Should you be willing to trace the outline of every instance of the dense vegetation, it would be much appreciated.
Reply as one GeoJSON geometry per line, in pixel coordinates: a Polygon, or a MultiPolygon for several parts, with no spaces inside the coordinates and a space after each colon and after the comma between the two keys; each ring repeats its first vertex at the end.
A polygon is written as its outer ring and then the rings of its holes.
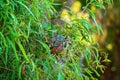
{"type": "Polygon", "coordinates": [[[71,16],[77,15],[77,11],[67,10],[63,10],[62,14],[58,13],[54,7],[54,6],[58,6],[60,4],[56,4],[53,0],[0,0],[0,79],[4,80],[19,80],[17,79],[24,80],[97,80],[100,75],[101,72],[104,72],[105,67],[100,63],[107,61],[107,54],[103,51],[99,49],[99,44],[94,40],[93,35],[96,34],[100,35],[102,32],[102,30],[100,26],[96,21],[94,13],[94,11],[88,8],[91,5],[96,7],[105,9],[105,6],[102,4],[110,4],[110,0],[86,0],[86,4],[81,11],[82,14],[86,14],[85,13],[89,15],[88,17],[81,15],[78,17],[69,18],[65,16],[64,17],[64,12],[68,12],[67,14],[71,16]],[[58,18],[58,15],[62,15],[60,16],[58,18]],[[91,23],[91,19],[93,23],[95,24],[91,23]]]}

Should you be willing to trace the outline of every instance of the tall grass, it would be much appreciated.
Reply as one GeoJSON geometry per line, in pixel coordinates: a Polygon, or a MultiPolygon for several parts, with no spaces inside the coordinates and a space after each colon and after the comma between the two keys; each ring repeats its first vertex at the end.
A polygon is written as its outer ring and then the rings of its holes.
{"type": "MultiPolygon", "coordinates": [[[[56,16],[57,12],[54,8],[53,6],[54,4],[53,0],[0,0],[0,79],[3,80],[96,80],[100,75],[97,70],[100,69],[100,70],[104,69],[104,66],[100,63],[100,59],[97,47],[93,45],[91,41],[92,37],[91,35],[96,32],[95,26],[94,28],[91,23],[86,20],[82,19],[77,19],[73,20],[70,24],[68,23],[61,29],[60,24],[59,26],[55,25],[54,25],[50,22],[52,17],[56,16]],[[62,52],[58,55],[52,55],[50,51],[50,47],[47,43],[54,34],[58,34],[67,37],[70,41],[71,42],[66,41],[66,46],[62,52]],[[87,45],[82,42],[83,40],[86,42],[90,43],[90,45],[87,45]],[[81,40],[77,40],[78,35],[79,36],[83,38],[81,40]],[[74,32],[78,31],[78,33],[74,32]],[[95,74],[95,76],[92,75],[95,74]]],[[[91,15],[97,25],[94,15],[91,10],[91,15]]],[[[98,25],[98,31],[100,31],[100,27],[98,25]]]]}

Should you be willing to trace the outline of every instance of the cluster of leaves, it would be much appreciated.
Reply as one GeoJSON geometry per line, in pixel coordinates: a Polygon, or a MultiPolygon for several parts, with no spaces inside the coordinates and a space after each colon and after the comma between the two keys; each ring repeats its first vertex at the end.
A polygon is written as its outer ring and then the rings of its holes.
{"type": "MultiPolygon", "coordinates": [[[[95,27],[87,20],[83,19],[76,19],[72,20],[68,23],[66,22],[64,26],[56,25],[55,25],[50,22],[52,17],[52,16],[56,16],[56,11],[53,6],[54,4],[53,0],[0,0],[0,79],[13,80],[19,79],[32,80],[37,80],[41,79],[54,80],[58,79],[59,80],[69,80],[73,79],[78,80],[85,80],[98,79],[92,74],[96,74],[99,78],[100,75],[97,70],[99,69],[103,72],[103,65],[101,65],[100,61],[99,52],[96,44],[93,44],[92,35],[92,34],[97,32],[95,27]],[[52,55],[50,52],[50,48],[48,44],[47,43],[54,34],[58,34],[64,36],[68,38],[68,41],[66,41],[66,45],[63,51],[58,55],[52,55]],[[86,43],[82,42],[85,41],[86,43]]],[[[103,1],[101,0],[90,0],[92,1],[87,1],[88,5],[86,6],[84,10],[87,10],[87,6],[92,4],[93,5],[103,8],[103,1]]],[[[87,11],[89,11],[92,18],[96,25],[98,32],[102,30],[98,24],[97,25],[93,11],[89,10],[87,11]]],[[[104,0],[108,3],[111,2],[108,0],[104,0]]]]}

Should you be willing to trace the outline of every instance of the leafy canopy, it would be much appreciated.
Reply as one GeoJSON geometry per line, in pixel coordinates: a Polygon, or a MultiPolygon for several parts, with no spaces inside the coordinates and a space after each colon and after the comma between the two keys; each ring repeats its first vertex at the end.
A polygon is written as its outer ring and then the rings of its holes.
{"type": "Polygon", "coordinates": [[[88,13],[94,22],[96,26],[93,26],[89,19],[81,18],[74,18],[69,20],[69,22],[65,20],[63,21],[64,25],[58,24],[53,24],[50,20],[54,17],[52,16],[57,16],[58,14],[54,7],[54,5],[56,5],[53,0],[0,0],[0,79],[4,79],[9,80],[9,79],[14,80],[18,79],[23,80],[41,80],[39,79],[46,80],[73,80],[71,79],[80,80],[97,80],[97,79],[100,75],[99,71],[103,71],[104,67],[101,63],[101,59],[98,48],[98,44],[94,42],[93,37],[93,33],[98,33],[99,35],[102,31],[102,30],[100,26],[97,22],[94,13],[91,9],[87,8],[91,5],[101,8],[105,8],[103,4],[106,3],[110,3],[110,0],[86,0],[86,4],[87,4],[83,9],[82,13],[88,13]],[[62,43],[65,44],[64,49],[57,55],[52,55],[50,50],[52,49],[48,43],[53,36],[55,34],[62,36],[66,38],[62,43]]]}

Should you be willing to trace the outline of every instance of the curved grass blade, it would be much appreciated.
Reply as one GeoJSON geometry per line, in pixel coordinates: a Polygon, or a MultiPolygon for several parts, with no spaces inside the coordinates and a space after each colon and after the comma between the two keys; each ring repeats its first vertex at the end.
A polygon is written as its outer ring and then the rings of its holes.
{"type": "Polygon", "coordinates": [[[32,12],[26,5],[19,1],[15,1],[18,3],[27,9],[27,10],[34,18],[36,21],[36,18],[32,12]]]}
{"type": "Polygon", "coordinates": [[[22,45],[19,39],[17,42],[16,42],[22,52],[25,59],[29,62],[30,62],[30,61],[27,56],[23,46],[22,45]]]}
{"type": "Polygon", "coordinates": [[[16,57],[17,61],[19,61],[19,59],[16,49],[15,45],[8,37],[7,39],[13,49],[14,52],[16,57]]]}
{"type": "Polygon", "coordinates": [[[7,47],[6,42],[4,35],[0,32],[0,35],[3,41],[5,47],[7,47]]]}

